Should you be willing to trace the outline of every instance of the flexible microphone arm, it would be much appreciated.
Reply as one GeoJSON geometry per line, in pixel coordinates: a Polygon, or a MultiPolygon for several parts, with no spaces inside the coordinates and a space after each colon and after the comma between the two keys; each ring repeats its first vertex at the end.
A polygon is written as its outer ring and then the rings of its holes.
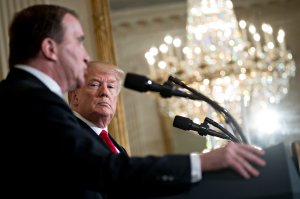
{"type": "Polygon", "coordinates": [[[207,117],[206,117],[204,121],[204,124],[208,124],[207,123],[212,125],[219,129],[220,130],[227,135],[230,139],[231,140],[237,143],[238,143],[242,142],[233,135],[226,129],[216,122],[211,119],[207,117]]]}
{"type": "Polygon", "coordinates": [[[180,80],[177,78],[170,76],[169,77],[168,81],[174,82],[176,84],[188,90],[194,94],[191,96],[197,96],[198,98],[198,100],[202,100],[206,102],[213,107],[213,108],[224,116],[226,123],[230,124],[231,127],[235,133],[236,134],[242,139],[242,142],[247,143],[249,143],[248,142],[244,134],[243,133],[241,128],[239,124],[227,110],[221,106],[216,102],[207,97],[196,90],[192,88],[189,87],[180,80]]]}

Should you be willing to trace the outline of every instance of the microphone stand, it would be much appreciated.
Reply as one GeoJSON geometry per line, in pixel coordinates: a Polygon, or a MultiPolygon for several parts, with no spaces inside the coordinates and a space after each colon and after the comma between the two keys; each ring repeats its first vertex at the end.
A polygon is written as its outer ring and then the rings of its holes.
{"type": "Polygon", "coordinates": [[[199,125],[193,122],[191,119],[183,117],[183,116],[176,115],[173,121],[173,126],[180,129],[185,130],[190,130],[197,131],[199,135],[204,136],[208,135],[217,137],[221,138],[235,142],[240,143],[240,140],[238,139],[229,132],[227,130],[220,128],[221,126],[212,120],[208,118],[205,119],[204,122],[199,125]],[[220,130],[221,130],[221,132],[210,129],[210,128],[209,124],[213,125],[220,130]]]}
{"type": "Polygon", "coordinates": [[[229,140],[233,141],[234,142],[238,143],[242,142],[233,135],[226,129],[216,122],[211,119],[207,117],[206,117],[204,121],[204,125],[205,123],[208,127],[207,123],[210,124],[214,126],[220,130],[225,134],[228,136],[229,140]]]}
{"type": "MultiPolygon", "coordinates": [[[[199,100],[205,101],[206,102],[210,105],[225,118],[226,123],[230,125],[236,135],[238,135],[241,139],[243,143],[248,143],[248,142],[245,136],[242,131],[242,129],[238,123],[228,111],[217,103],[194,89],[189,87],[186,85],[180,80],[174,77],[170,76],[169,77],[167,82],[173,82],[178,85],[188,90],[193,94],[190,99],[195,99],[195,97],[199,100]]],[[[221,129],[224,130],[228,132],[225,128],[221,129]]]]}

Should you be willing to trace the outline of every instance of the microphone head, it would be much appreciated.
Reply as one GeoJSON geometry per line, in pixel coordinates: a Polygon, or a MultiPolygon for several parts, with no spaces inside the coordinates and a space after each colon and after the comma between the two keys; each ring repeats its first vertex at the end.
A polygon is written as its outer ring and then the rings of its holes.
{"type": "Polygon", "coordinates": [[[150,80],[146,77],[141,75],[139,75],[132,73],[127,73],[125,78],[124,85],[127,88],[135,90],[141,92],[145,92],[149,90],[147,86],[147,82],[150,80]]]}
{"type": "Polygon", "coordinates": [[[192,123],[192,120],[189,119],[181,116],[176,115],[173,122],[173,126],[180,129],[185,130],[190,130],[190,127],[192,123]]]}

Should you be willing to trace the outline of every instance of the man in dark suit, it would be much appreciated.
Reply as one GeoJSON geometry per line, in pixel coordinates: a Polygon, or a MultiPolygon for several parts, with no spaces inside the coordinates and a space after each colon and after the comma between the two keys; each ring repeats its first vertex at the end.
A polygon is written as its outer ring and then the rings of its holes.
{"type": "Polygon", "coordinates": [[[81,127],[63,97],[63,93],[83,85],[86,68],[89,57],[83,45],[84,34],[77,15],[74,11],[62,7],[51,5],[36,5],[23,10],[15,15],[11,24],[9,32],[9,62],[10,70],[7,78],[0,83],[0,101],[1,145],[1,178],[3,194],[8,198],[80,198],[80,188],[87,187],[101,190],[101,184],[97,179],[101,179],[101,172],[91,175],[90,171],[100,166],[101,162],[91,164],[97,157],[100,149],[98,145],[81,127]]]}
{"type": "MultiPolygon", "coordinates": [[[[232,168],[245,178],[250,178],[250,176],[258,176],[258,171],[247,162],[252,161],[259,165],[264,165],[264,162],[258,156],[264,152],[248,145],[230,143],[227,146],[205,154],[196,154],[196,153],[180,156],[173,155],[161,157],[160,161],[156,162],[152,162],[153,157],[139,158],[129,157],[122,147],[118,145],[114,139],[110,136],[121,157],[126,161],[132,161],[132,165],[140,175],[141,185],[149,183],[152,185],[152,192],[154,193],[156,189],[153,189],[155,182],[150,182],[152,177],[156,178],[158,182],[157,190],[162,190],[161,187],[168,191],[167,187],[187,187],[192,183],[197,182],[201,180],[202,172],[207,171],[212,171],[227,168],[232,168]],[[158,170],[152,171],[156,167],[162,167],[158,174],[158,170]],[[141,164],[143,162],[146,164],[141,164]]],[[[104,128],[107,132],[107,128],[114,116],[116,109],[117,100],[121,89],[124,76],[124,72],[117,67],[111,64],[103,63],[98,61],[88,62],[88,69],[86,77],[86,81],[84,86],[68,93],[69,102],[81,125],[85,128],[90,130],[90,132],[106,149],[112,153],[107,145],[98,138],[104,128]]],[[[122,172],[119,164],[115,169],[116,172],[122,172]]],[[[129,178],[125,185],[131,186],[132,181],[129,178]]],[[[131,177],[127,172],[123,174],[131,177]]],[[[148,191],[139,188],[136,190],[148,191]]]]}
{"type": "MultiPolygon", "coordinates": [[[[173,155],[161,157],[129,158],[120,146],[117,153],[113,153],[91,133],[90,129],[84,128],[63,98],[63,93],[73,90],[82,86],[91,91],[99,86],[96,81],[85,84],[85,74],[89,57],[83,45],[84,33],[78,18],[75,12],[66,8],[53,5],[35,5],[22,10],[15,15],[10,27],[9,56],[9,62],[10,70],[8,76],[0,84],[1,155],[1,174],[2,194],[7,198],[65,198],[80,199],[98,198],[93,192],[110,193],[132,192],[144,189],[151,192],[160,188],[177,187],[199,181],[199,171],[216,170],[227,168],[234,168],[241,173],[244,177],[257,176],[258,172],[247,162],[252,161],[256,164],[263,166],[264,162],[260,157],[264,152],[245,145],[234,145],[203,155],[196,154],[192,156],[188,155],[173,155]],[[198,174],[193,173],[196,167],[198,174]]],[[[115,110],[115,102],[105,101],[103,105],[107,109],[115,110]]],[[[114,90],[113,85],[104,80],[98,82],[105,84],[105,89],[114,90]]],[[[107,90],[103,95],[108,95],[107,90]]]]}

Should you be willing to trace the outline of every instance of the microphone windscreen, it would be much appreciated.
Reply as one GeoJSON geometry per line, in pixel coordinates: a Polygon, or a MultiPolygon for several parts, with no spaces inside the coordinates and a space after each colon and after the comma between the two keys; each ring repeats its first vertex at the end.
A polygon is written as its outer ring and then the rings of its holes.
{"type": "Polygon", "coordinates": [[[144,76],[135,74],[133,73],[127,73],[125,78],[124,85],[127,88],[135,90],[140,92],[144,92],[148,91],[147,85],[146,84],[148,80],[148,78],[144,76]]]}
{"type": "Polygon", "coordinates": [[[178,116],[175,116],[173,123],[173,127],[174,127],[184,130],[190,130],[190,126],[192,121],[190,119],[180,116],[176,115],[178,116]]]}

